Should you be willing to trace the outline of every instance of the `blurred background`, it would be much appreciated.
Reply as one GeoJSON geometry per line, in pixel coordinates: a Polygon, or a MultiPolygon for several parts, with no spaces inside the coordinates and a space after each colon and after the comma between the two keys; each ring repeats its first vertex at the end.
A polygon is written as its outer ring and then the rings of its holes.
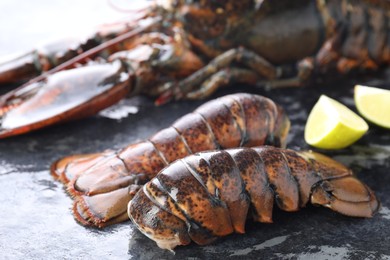
{"type": "Polygon", "coordinates": [[[36,0],[32,1],[14,0],[0,0],[0,45],[8,47],[0,49],[0,57],[23,51],[29,50],[33,47],[51,40],[70,36],[86,34],[95,28],[97,25],[116,21],[132,15],[128,11],[132,9],[136,9],[149,4],[144,0],[64,0],[36,0]]]}

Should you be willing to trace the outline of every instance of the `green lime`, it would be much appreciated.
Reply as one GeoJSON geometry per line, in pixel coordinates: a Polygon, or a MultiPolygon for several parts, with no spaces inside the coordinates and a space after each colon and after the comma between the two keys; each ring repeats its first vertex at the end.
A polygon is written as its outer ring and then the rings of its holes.
{"type": "Polygon", "coordinates": [[[369,121],[373,123],[386,128],[390,128],[390,90],[364,86],[360,85],[356,85],[354,91],[354,96],[355,102],[357,109],[361,115],[369,121]]]}
{"type": "Polygon", "coordinates": [[[305,141],[314,147],[326,149],[341,149],[346,147],[357,141],[360,138],[368,131],[368,125],[364,120],[348,108],[339,102],[322,94],[310,113],[305,128],[305,141]]]}

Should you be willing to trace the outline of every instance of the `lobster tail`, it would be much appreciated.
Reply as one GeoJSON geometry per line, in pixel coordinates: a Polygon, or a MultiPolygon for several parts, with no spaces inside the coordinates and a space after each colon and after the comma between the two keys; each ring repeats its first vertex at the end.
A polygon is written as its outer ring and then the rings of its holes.
{"type": "MultiPolygon", "coordinates": [[[[254,220],[260,222],[272,222],[272,213],[274,203],[283,211],[296,211],[305,206],[309,201],[316,205],[322,205],[345,215],[357,217],[370,217],[378,211],[379,203],[371,190],[364,184],[353,176],[351,171],[341,164],[325,156],[311,152],[299,152],[266,146],[253,148],[240,148],[222,151],[201,152],[176,161],[164,169],[138,192],[128,206],[128,213],[139,229],[154,241],[154,229],[144,228],[145,219],[151,219],[160,226],[169,227],[163,222],[180,221],[188,227],[188,236],[196,243],[202,245],[210,243],[219,237],[235,232],[244,233],[244,227],[248,212],[252,212],[254,220]],[[148,198],[152,204],[147,214],[141,215],[139,201],[148,198]],[[159,213],[164,211],[164,219],[152,214],[153,210],[159,213]]],[[[161,248],[172,249],[178,245],[188,244],[188,239],[182,244],[173,231],[165,237],[161,236],[161,229],[157,229],[158,235],[157,243],[161,248]]],[[[163,234],[168,234],[170,230],[165,230],[163,234]]]]}
{"type": "MultiPolygon", "coordinates": [[[[69,193],[75,197],[75,217],[82,223],[90,222],[91,225],[104,226],[112,219],[126,212],[126,207],[109,214],[102,207],[109,208],[108,199],[91,199],[95,196],[103,198],[102,193],[116,201],[130,200],[134,191],[153,177],[163,168],[174,161],[200,151],[269,144],[279,146],[284,144],[289,129],[290,123],[283,109],[267,98],[260,96],[240,93],[240,94],[228,95],[218,99],[210,101],[202,105],[193,112],[186,115],[174,122],[172,126],[160,131],[146,141],[130,145],[118,151],[109,151],[99,154],[65,157],[53,164],[52,169],[53,176],[62,181],[67,185],[69,193]],[[127,193],[120,193],[115,191],[131,186],[131,190],[127,193]],[[88,216],[87,220],[82,216],[88,216]],[[97,212],[93,211],[98,208],[97,212]]],[[[243,231],[243,224],[237,224],[236,229],[243,231]]]]}

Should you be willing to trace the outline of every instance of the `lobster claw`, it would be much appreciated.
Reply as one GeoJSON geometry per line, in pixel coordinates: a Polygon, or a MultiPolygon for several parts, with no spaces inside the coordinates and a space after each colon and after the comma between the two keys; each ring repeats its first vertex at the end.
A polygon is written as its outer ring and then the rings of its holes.
{"type": "Polygon", "coordinates": [[[99,111],[114,104],[127,95],[131,87],[131,82],[132,78],[128,75],[124,64],[120,61],[114,61],[110,63],[98,64],[63,71],[47,76],[45,80],[25,85],[25,86],[0,98],[0,138],[3,138],[24,133],[60,122],[68,121],[85,117],[95,114],[99,111]]]}

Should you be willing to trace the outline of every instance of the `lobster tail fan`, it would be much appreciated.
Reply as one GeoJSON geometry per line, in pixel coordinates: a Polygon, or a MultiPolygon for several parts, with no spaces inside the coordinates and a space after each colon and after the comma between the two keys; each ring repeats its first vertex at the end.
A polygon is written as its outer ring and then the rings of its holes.
{"type": "Polygon", "coordinates": [[[311,197],[311,203],[315,205],[319,205],[327,207],[344,215],[355,217],[364,217],[368,218],[373,216],[380,209],[380,204],[371,189],[353,176],[349,176],[341,179],[332,179],[318,183],[313,189],[311,197]]]}

